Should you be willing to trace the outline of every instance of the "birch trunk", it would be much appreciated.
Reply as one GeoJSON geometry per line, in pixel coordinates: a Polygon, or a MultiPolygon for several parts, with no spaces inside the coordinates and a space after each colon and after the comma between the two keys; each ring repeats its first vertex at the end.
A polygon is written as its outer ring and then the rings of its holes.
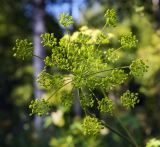
{"type": "MultiPolygon", "coordinates": [[[[44,9],[45,5],[44,1],[46,0],[33,0],[33,35],[34,51],[34,55],[36,55],[40,57],[44,58],[45,54],[45,50],[41,44],[41,40],[40,35],[45,32],[45,24],[44,19],[45,11],[44,9]]],[[[36,79],[39,73],[40,73],[44,66],[44,62],[38,58],[34,57],[33,60],[34,78],[34,97],[36,98],[40,98],[42,96],[43,92],[43,91],[39,89],[37,84],[36,79]]],[[[36,131],[40,131],[42,128],[42,118],[37,116],[36,116],[34,121],[35,129],[36,131]]]]}

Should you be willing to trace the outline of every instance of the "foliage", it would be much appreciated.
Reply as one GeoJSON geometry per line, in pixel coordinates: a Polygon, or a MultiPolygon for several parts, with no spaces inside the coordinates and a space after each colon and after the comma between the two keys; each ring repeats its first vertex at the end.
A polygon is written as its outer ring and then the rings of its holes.
{"type": "Polygon", "coordinates": [[[159,147],[160,145],[160,140],[154,138],[152,139],[151,139],[147,142],[146,147],[159,147]]]}
{"type": "Polygon", "coordinates": [[[63,90],[62,93],[61,99],[61,103],[67,110],[71,110],[70,109],[73,103],[73,94],[67,91],[63,90]]]}
{"type": "MultiPolygon", "coordinates": [[[[114,114],[114,102],[107,96],[110,91],[125,82],[129,77],[142,75],[146,72],[148,67],[143,61],[139,59],[132,62],[130,65],[115,67],[109,62],[112,61],[117,62],[118,60],[116,55],[116,51],[122,48],[128,48],[136,47],[137,43],[136,37],[131,33],[122,36],[120,40],[120,47],[111,49],[109,48],[102,50],[101,44],[105,43],[110,44],[110,39],[107,34],[104,33],[103,30],[93,30],[83,27],[79,31],[72,34],[68,34],[63,36],[57,44],[56,39],[53,34],[45,34],[41,35],[42,39],[43,46],[47,46],[52,50],[52,54],[44,59],[45,65],[56,68],[59,72],[57,75],[52,73],[48,74],[45,70],[40,74],[37,81],[39,82],[40,86],[48,90],[53,88],[54,92],[47,99],[43,99],[32,101],[30,107],[32,114],[45,115],[50,109],[49,100],[62,88],[67,85],[71,83],[74,89],[78,91],[81,104],[87,114],[83,122],[83,133],[86,135],[95,135],[99,132],[102,127],[101,121],[98,118],[89,116],[87,112],[88,107],[97,107],[101,112],[107,112],[110,114],[114,114]],[[93,90],[101,87],[104,97],[101,101],[95,96],[93,90]],[[65,76],[69,74],[72,75],[70,79],[65,80],[65,76]],[[98,108],[96,105],[98,102],[98,108]],[[128,73],[129,70],[131,74],[128,73]]],[[[123,107],[129,108],[134,107],[138,101],[137,95],[127,90],[128,91],[121,96],[121,102],[123,107]]],[[[115,27],[117,19],[116,16],[116,12],[112,9],[106,12],[105,16],[106,22],[104,27],[109,26],[115,27]]],[[[73,22],[72,17],[67,14],[62,13],[60,17],[60,23],[65,27],[69,27],[73,22]]],[[[62,91],[63,95],[61,99],[63,104],[71,107],[73,100],[72,95],[66,92],[62,91]]],[[[17,57],[22,57],[22,60],[26,54],[26,51],[22,52],[18,50],[16,50],[17,57]]],[[[16,44],[17,48],[21,47],[21,44],[16,44]]]]}
{"type": "Polygon", "coordinates": [[[71,147],[83,146],[85,147],[89,145],[90,146],[95,147],[100,146],[100,139],[101,139],[100,137],[96,135],[96,136],[91,135],[89,136],[85,136],[81,134],[82,130],[82,126],[81,123],[80,118],[76,118],[72,120],[74,121],[68,125],[67,124],[67,129],[66,127],[64,128],[59,128],[56,130],[60,133],[51,138],[49,145],[52,147],[69,147],[73,146],[71,147]]]}

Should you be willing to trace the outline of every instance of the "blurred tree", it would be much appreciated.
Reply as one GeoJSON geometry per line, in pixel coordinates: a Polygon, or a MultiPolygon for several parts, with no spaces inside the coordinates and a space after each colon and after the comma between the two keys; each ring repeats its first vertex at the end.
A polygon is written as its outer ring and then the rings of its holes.
{"type": "MultiPolygon", "coordinates": [[[[45,12],[45,0],[34,0],[33,3],[33,39],[34,51],[34,55],[41,57],[43,59],[45,56],[45,50],[41,44],[41,40],[40,35],[46,32],[45,23],[45,18],[44,20],[45,12]]],[[[43,70],[44,66],[44,61],[34,56],[33,60],[34,78],[34,97],[36,98],[40,98],[42,96],[43,92],[44,91],[40,90],[36,81],[36,79],[41,71],[43,70]]],[[[37,117],[36,115],[35,120],[35,128],[37,131],[40,131],[42,127],[43,124],[42,123],[43,119],[41,117],[37,117]]],[[[39,134],[41,132],[37,133],[39,134]]]]}
{"type": "MultiPolygon", "coordinates": [[[[32,61],[30,60],[24,61],[23,63],[13,57],[12,49],[14,45],[17,38],[29,38],[31,41],[32,35],[32,27],[34,23],[32,25],[33,15],[33,1],[29,0],[18,0],[20,1],[12,0],[14,1],[6,0],[1,0],[0,11],[0,65],[1,69],[0,76],[0,121],[0,146],[22,146],[24,147],[29,145],[31,146],[34,144],[32,130],[32,119],[29,115],[28,108],[28,104],[31,99],[33,95],[33,74],[32,61]]],[[[56,21],[53,16],[46,13],[45,12],[45,16],[43,16],[46,22],[46,27],[48,32],[55,32],[57,38],[60,38],[62,33],[61,29],[56,21]]],[[[46,5],[48,4],[46,1],[46,5]]]]}

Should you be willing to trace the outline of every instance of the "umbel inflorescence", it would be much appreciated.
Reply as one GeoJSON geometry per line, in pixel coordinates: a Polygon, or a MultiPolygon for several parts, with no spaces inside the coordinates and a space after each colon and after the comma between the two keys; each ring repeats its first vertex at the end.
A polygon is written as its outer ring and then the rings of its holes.
{"type": "MultiPolygon", "coordinates": [[[[87,135],[96,135],[100,130],[103,126],[100,120],[94,116],[87,113],[88,108],[97,107],[97,111],[98,110],[103,113],[107,113],[110,115],[114,114],[115,106],[115,102],[107,95],[111,90],[125,82],[128,78],[133,76],[138,77],[143,75],[143,73],[147,71],[148,67],[142,59],[137,59],[133,61],[128,65],[121,67],[112,67],[113,63],[118,62],[119,58],[117,52],[120,49],[130,49],[136,47],[138,40],[137,42],[136,36],[131,33],[123,35],[119,38],[119,47],[115,48],[101,47],[101,45],[110,45],[110,38],[108,33],[104,33],[104,27],[116,27],[117,19],[116,13],[112,8],[111,10],[107,10],[104,16],[106,22],[102,30],[96,29],[90,29],[85,26],[81,28],[77,31],[71,34],[68,33],[65,35],[58,41],[55,37],[53,33],[46,33],[41,35],[42,41],[43,46],[52,50],[52,53],[44,58],[45,67],[43,71],[41,72],[37,78],[37,82],[39,83],[40,87],[52,92],[52,94],[47,98],[43,98],[36,100],[32,100],[32,101],[29,107],[31,110],[31,114],[41,115],[40,116],[48,114],[51,110],[51,105],[50,100],[56,97],[53,96],[58,92],[61,93],[60,103],[69,109],[72,105],[73,101],[73,91],[77,91],[80,102],[83,109],[86,113],[86,117],[84,118],[83,125],[84,134],[87,135]],[[93,91],[95,88],[101,89],[104,96],[102,99],[97,98],[93,91]],[[58,72],[54,73],[47,71],[48,67],[52,68],[56,68],[58,72]],[[69,85],[73,88],[69,91],[63,89],[64,87],[69,85]]],[[[23,60],[33,56],[37,57],[38,56],[33,54],[33,47],[31,42],[27,40],[23,40],[17,39],[16,44],[14,48],[14,56],[23,60]]],[[[123,107],[128,109],[132,108],[139,102],[137,93],[133,93],[128,90],[122,94],[119,99],[123,107]]],[[[63,13],[60,16],[60,24],[68,30],[68,27],[73,24],[73,18],[67,14],[63,13]]]]}

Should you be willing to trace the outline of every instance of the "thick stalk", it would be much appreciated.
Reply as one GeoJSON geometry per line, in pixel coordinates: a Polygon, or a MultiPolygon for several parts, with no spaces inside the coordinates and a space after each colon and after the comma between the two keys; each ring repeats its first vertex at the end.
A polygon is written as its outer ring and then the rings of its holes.
{"type": "Polygon", "coordinates": [[[57,92],[67,85],[72,82],[72,80],[66,83],[61,87],[56,89],[47,99],[48,100],[52,98],[57,92]]]}
{"type": "Polygon", "coordinates": [[[139,147],[135,140],[129,131],[123,124],[120,119],[116,116],[115,117],[119,123],[126,133],[131,140],[135,147],[139,147]]]}
{"type": "Polygon", "coordinates": [[[125,140],[130,144],[133,146],[137,147],[139,146],[135,146],[135,145],[129,138],[122,134],[118,131],[114,129],[110,126],[108,124],[104,123],[105,128],[106,127],[114,133],[125,140]]]}
{"type": "Polygon", "coordinates": [[[122,66],[124,67],[120,67],[108,69],[100,71],[95,72],[88,75],[84,75],[86,76],[90,76],[100,73],[114,70],[119,69],[125,69],[130,67],[128,66],[122,66]]]}
{"type": "MultiPolygon", "coordinates": [[[[130,138],[128,139],[125,135],[125,139],[126,137],[128,141],[129,140],[132,144],[133,145],[136,147],[139,147],[135,140],[131,134],[127,129],[118,118],[116,113],[115,117],[122,127],[128,136],[130,138]]],[[[106,97],[106,95],[105,91],[101,88],[101,90],[104,96],[106,97]]],[[[121,134],[122,135],[120,136],[124,138],[124,135],[121,134]]],[[[118,131],[116,132],[120,133],[118,131]]],[[[110,126],[109,125],[109,127],[110,127],[110,126]]],[[[112,129],[112,128],[111,127],[111,129],[112,129]]],[[[114,131],[115,131],[115,130],[114,129],[114,131]]],[[[119,135],[120,135],[120,134],[119,134],[119,135]]]]}

